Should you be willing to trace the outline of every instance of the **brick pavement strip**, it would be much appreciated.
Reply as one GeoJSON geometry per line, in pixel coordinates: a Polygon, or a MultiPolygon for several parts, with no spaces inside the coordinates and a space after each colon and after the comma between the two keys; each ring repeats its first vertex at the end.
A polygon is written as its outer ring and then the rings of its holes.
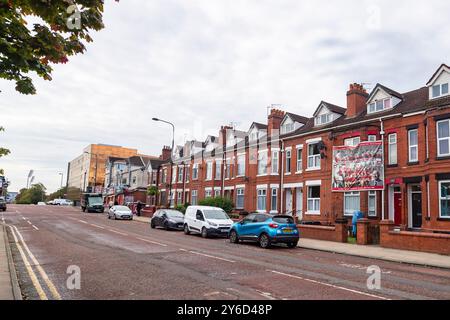
{"type": "Polygon", "coordinates": [[[7,237],[6,229],[6,225],[1,225],[0,228],[0,300],[20,300],[22,299],[14,267],[7,237]]]}

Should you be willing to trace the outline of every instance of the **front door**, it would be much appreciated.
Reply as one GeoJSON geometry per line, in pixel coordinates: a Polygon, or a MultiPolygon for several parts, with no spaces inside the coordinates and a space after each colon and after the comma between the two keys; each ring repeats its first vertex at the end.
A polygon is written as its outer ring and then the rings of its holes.
{"type": "Polygon", "coordinates": [[[400,187],[395,187],[394,190],[394,221],[396,225],[400,225],[401,223],[401,214],[402,200],[401,191],[400,187]]]}
{"type": "Polygon", "coordinates": [[[292,215],[293,208],[292,193],[291,189],[286,189],[286,214],[292,215]]]}
{"type": "Polygon", "coordinates": [[[296,191],[296,215],[300,221],[301,219],[302,221],[302,214],[303,196],[302,190],[301,188],[297,188],[296,191]]]}
{"type": "Polygon", "coordinates": [[[415,228],[421,228],[422,226],[422,195],[421,190],[419,185],[414,185],[412,186],[411,187],[411,203],[412,223],[412,227],[415,228]]]}

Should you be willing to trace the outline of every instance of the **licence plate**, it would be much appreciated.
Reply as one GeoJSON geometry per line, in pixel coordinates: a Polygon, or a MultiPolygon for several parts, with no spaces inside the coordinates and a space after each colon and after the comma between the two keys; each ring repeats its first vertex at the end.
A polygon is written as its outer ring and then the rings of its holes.
{"type": "Polygon", "coordinates": [[[221,229],[221,232],[225,232],[223,233],[228,232],[230,231],[227,229],[221,229]]]}
{"type": "Polygon", "coordinates": [[[293,229],[283,229],[283,233],[284,233],[288,234],[293,233],[293,229]]]}

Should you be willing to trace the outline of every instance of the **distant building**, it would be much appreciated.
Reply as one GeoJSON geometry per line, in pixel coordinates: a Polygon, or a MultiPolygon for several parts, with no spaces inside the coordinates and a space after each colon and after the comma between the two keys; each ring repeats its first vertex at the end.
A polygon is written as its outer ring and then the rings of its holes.
{"type": "Polygon", "coordinates": [[[92,191],[101,192],[105,183],[105,165],[109,157],[115,157],[126,158],[139,155],[137,149],[127,148],[119,146],[100,144],[92,144],[83,149],[83,153],[68,163],[67,185],[69,190],[76,190],[77,192],[69,192],[68,197],[71,198],[78,197],[74,194],[81,191],[92,191]]]}

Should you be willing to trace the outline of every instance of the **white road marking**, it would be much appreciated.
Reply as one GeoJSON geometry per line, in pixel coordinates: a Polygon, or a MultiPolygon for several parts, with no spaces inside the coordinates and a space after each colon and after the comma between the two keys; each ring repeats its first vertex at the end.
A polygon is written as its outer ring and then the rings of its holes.
{"type": "Polygon", "coordinates": [[[128,236],[128,234],[127,233],[123,233],[112,229],[107,229],[108,231],[119,234],[124,236],[128,236]]]}
{"type": "Polygon", "coordinates": [[[185,252],[189,251],[188,250],[180,248],[179,250],[185,252]]]}
{"type": "Polygon", "coordinates": [[[361,291],[351,289],[319,281],[305,278],[302,277],[289,274],[280,272],[273,270],[268,270],[266,271],[274,273],[276,274],[285,276],[301,280],[326,286],[354,293],[371,297],[383,300],[392,300],[381,296],[371,294],[361,291]]]}
{"type": "Polygon", "coordinates": [[[142,241],[158,245],[165,247],[167,247],[167,245],[162,243],[157,242],[142,238],[137,237],[137,239],[142,241]]]}
{"type": "Polygon", "coordinates": [[[35,266],[38,270],[41,276],[44,280],[53,296],[55,300],[61,300],[61,297],[59,293],[53,283],[49,278],[45,271],[41,266],[31,251],[28,247],[21,234],[15,225],[13,228],[15,228],[18,235],[24,247],[35,266]]]}
{"type": "Polygon", "coordinates": [[[32,282],[41,300],[48,300],[48,298],[38,280],[36,275],[33,270],[30,263],[23,250],[18,240],[13,227],[9,226],[11,230],[15,242],[21,256],[26,268],[32,282]]]}
{"type": "Polygon", "coordinates": [[[77,220],[80,222],[85,224],[89,224],[85,221],[83,220],[77,220]]]}
{"type": "Polygon", "coordinates": [[[104,227],[94,224],[88,224],[90,225],[100,229],[106,229],[104,227]]]}
{"type": "Polygon", "coordinates": [[[28,220],[27,223],[31,225],[33,224],[28,220]]]}
{"type": "Polygon", "coordinates": [[[39,231],[39,228],[34,225],[31,226],[36,230],[39,231]]]}
{"type": "Polygon", "coordinates": [[[26,220],[26,218],[22,216],[22,219],[25,220],[26,220]]]}
{"type": "Polygon", "coordinates": [[[193,251],[189,251],[190,253],[203,256],[211,258],[220,260],[232,263],[235,263],[235,261],[219,257],[205,254],[193,251]]]}
{"type": "Polygon", "coordinates": [[[276,300],[276,298],[272,297],[271,293],[259,291],[260,290],[256,290],[257,293],[262,296],[270,300],[276,300]]]}

